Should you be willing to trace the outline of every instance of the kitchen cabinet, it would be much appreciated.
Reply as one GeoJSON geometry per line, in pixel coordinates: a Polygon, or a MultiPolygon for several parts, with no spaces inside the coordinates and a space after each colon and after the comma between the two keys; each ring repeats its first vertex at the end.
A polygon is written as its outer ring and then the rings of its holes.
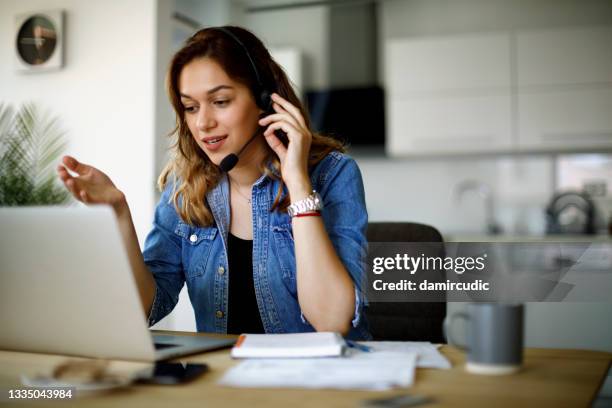
{"type": "Polygon", "coordinates": [[[612,27],[584,27],[520,32],[516,34],[517,57],[518,139],[519,149],[528,151],[541,150],[574,150],[607,148],[612,147],[612,27]]]}
{"type": "Polygon", "coordinates": [[[583,87],[542,91],[524,91],[519,94],[519,149],[525,151],[547,150],[566,151],[606,148],[612,147],[612,86],[608,87],[596,88],[583,87]]]}
{"type": "Polygon", "coordinates": [[[387,124],[388,128],[387,151],[392,156],[403,155],[506,150],[512,148],[511,113],[510,34],[489,33],[454,37],[403,39],[392,40],[387,46],[387,124]]]}
{"type": "Polygon", "coordinates": [[[603,27],[585,27],[552,29],[528,31],[520,31],[516,32],[518,87],[524,89],[545,85],[552,86],[575,84],[612,84],[612,27],[603,27]]]}
{"type": "Polygon", "coordinates": [[[389,40],[386,47],[387,137],[387,151],[390,156],[492,152],[593,151],[609,149],[612,145],[612,26],[596,26],[514,31],[460,35],[449,37],[418,37],[389,40]]]}
{"type": "Polygon", "coordinates": [[[510,86],[510,33],[486,33],[484,34],[472,34],[449,37],[402,38],[388,41],[386,52],[387,58],[386,64],[389,94],[396,97],[414,96],[420,92],[430,93],[456,91],[475,91],[507,90],[510,86]]]}
{"type": "Polygon", "coordinates": [[[509,94],[484,94],[482,95],[463,95],[444,97],[428,97],[393,99],[388,102],[388,117],[389,137],[387,141],[387,150],[392,155],[423,153],[441,154],[455,153],[489,152],[512,149],[512,145],[510,115],[509,116],[511,100],[509,94]]]}

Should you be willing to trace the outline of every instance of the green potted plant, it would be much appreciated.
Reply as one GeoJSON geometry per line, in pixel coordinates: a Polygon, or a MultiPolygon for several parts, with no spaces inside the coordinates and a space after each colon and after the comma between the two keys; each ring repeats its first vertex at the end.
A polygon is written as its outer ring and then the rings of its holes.
{"type": "Polygon", "coordinates": [[[59,128],[57,118],[42,115],[33,103],[25,103],[16,113],[10,105],[0,104],[0,206],[54,205],[68,202],[70,197],[65,188],[59,183],[55,169],[65,147],[64,132],[59,128]]]}

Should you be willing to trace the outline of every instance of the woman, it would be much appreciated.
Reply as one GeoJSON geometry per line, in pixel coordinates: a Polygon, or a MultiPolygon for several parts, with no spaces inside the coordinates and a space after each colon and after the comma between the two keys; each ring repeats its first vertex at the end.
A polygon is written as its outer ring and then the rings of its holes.
{"type": "Polygon", "coordinates": [[[361,175],[354,161],[341,153],[342,145],[335,140],[312,133],[305,110],[284,73],[259,39],[245,29],[227,26],[200,30],[173,56],[168,75],[168,91],[177,119],[172,159],[159,178],[162,195],[156,209],[153,229],[148,236],[141,254],[126,198],[103,172],[66,155],[58,170],[61,179],[76,198],[87,204],[111,204],[116,213],[145,311],[151,325],[170,313],[185,282],[194,308],[198,331],[229,333],[336,331],[355,339],[369,338],[362,312],[363,298],[361,292],[366,247],[365,232],[367,219],[361,175]],[[240,155],[234,168],[219,169],[223,160],[232,153],[240,155]]]}

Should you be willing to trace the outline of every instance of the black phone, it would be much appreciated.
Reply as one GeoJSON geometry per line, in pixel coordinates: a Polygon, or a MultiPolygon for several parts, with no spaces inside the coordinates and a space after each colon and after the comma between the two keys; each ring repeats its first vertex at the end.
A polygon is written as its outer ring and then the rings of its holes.
{"type": "Polygon", "coordinates": [[[370,399],[362,401],[361,407],[366,408],[405,408],[434,402],[434,400],[428,397],[417,395],[410,395],[404,394],[402,395],[397,395],[389,397],[370,399]]]}
{"type": "MultiPolygon", "coordinates": [[[[284,146],[287,147],[289,142],[287,134],[282,130],[278,129],[274,131],[274,133],[279,139],[284,146]]],[[[261,118],[265,117],[269,115],[277,113],[275,112],[273,108],[269,108],[271,109],[261,114],[260,117],[261,118]]],[[[265,130],[265,127],[262,127],[262,131],[265,130]]]]}
{"type": "Polygon", "coordinates": [[[274,132],[275,134],[284,146],[287,147],[289,143],[288,137],[286,133],[282,130],[279,129],[274,132]]]}
{"type": "Polygon", "coordinates": [[[164,384],[169,385],[189,382],[200,375],[208,371],[208,364],[180,363],[157,362],[152,370],[148,370],[137,377],[136,382],[142,384],[164,384]]]}

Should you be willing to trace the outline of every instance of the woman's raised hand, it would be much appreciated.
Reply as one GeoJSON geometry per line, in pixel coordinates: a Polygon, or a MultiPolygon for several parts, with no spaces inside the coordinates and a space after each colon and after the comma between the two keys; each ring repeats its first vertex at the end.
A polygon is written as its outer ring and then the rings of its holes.
{"type": "MultiPolygon", "coordinates": [[[[274,113],[259,120],[259,125],[267,127],[264,133],[267,143],[278,156],[281,164],[281,175],[291,194],[293,189],[296,193],[301,189],[306,196],[310,194],[312,189],[308,173],[308,161],[312,139],[312,135],[307,126],[304,118],[298,108],[274,92],[272,96],[274,113]],[[279,129],[285,131],[289,142],[287,147],[283,145],[274,132],[279,129]]],[[[302,196],[301,192],[294,196],[302,196]]]]}
{"type": "Polygon", "coordinates": [[[124,195],[114,184],[106,174],[94,167],[80,162],[71,156],[64,156],[56,171],[66,187],[76,199],[87,204],[104,204],[112,206],[117,217],[119,229],[138,288],[145,316],[148,316],[155,294],[155,280],[144,262],[131,215],[124,195]],[[76,173],[76,176],[71,175],[69,171],[76,173]]]}
{"type": "Polygon", "coordinates": [[[78,201],[88,204],[107,204],[113,206],[116,211],[125,200],[124,194],[118,189],[106,174],[94,167],[77,161],[74,157],[68,156],[63,156],[61,165],[58,165],[57,170],[60,178],[66,187],[78,201]],[[75,177],[71,175],[68,171],[69,170],[77,174],[75,177]]]}

